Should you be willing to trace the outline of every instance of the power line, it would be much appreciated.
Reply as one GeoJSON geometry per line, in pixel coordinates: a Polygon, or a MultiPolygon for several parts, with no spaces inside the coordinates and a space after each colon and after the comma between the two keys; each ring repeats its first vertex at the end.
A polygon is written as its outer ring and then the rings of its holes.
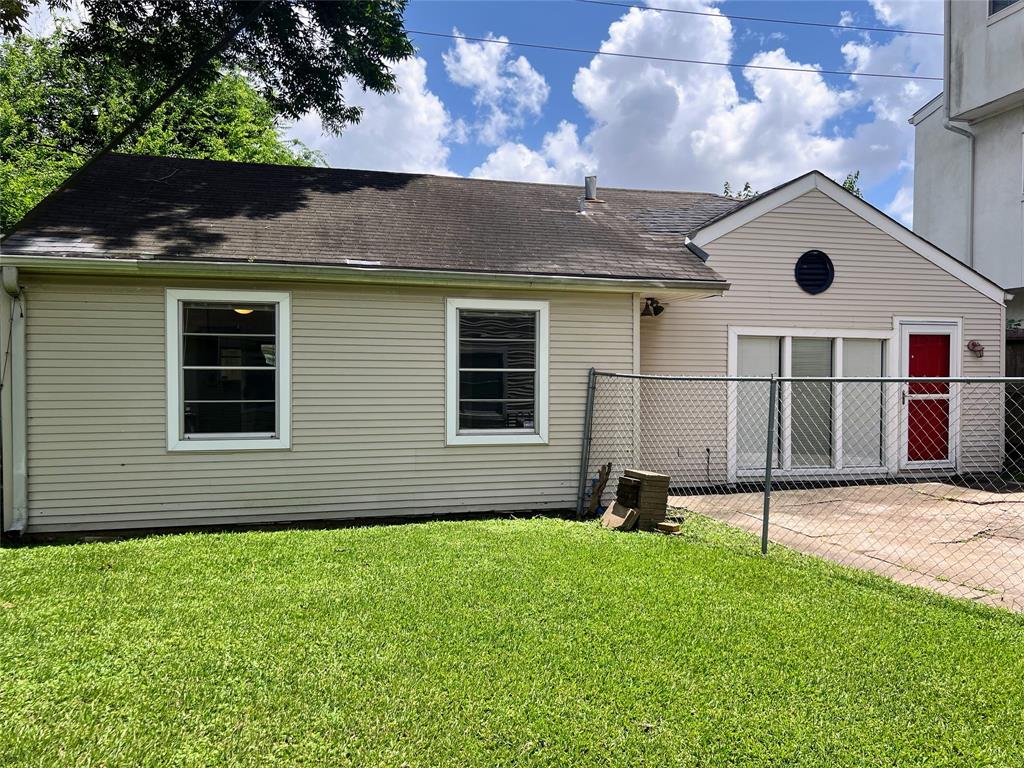
{"type": "Polygon", "coordinates": [[[405,29],[408,34],[528,48],[634,59],[724,67],[738,69],[754,69],[805,73],[912,80],[942,81],[942,77],[847,71],[811,68],[789,67],[760,64],[746,64],[727,62],[720,62],[595,50],[534,43],[518,42],[492,38],[484,38],[436,32],[405,29]]]}
{"type": "Polygon", "coordinates": [[[788,20],[720,13],[658,7],[620,2],[612,0],[575,0],[582,3],[648,10],[700,16],[769,23],[815,27],[848,30],[943,37],[943,32],[935,32],[912,30],[825,23],[795,20],[788,20]]]}

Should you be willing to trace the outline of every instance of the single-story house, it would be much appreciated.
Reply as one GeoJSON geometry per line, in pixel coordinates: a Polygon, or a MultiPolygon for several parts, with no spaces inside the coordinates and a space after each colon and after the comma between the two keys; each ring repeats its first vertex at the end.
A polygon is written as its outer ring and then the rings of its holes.
{"type": "MultiPolygon", "coordinates": [[[[1,243],[0,356],[3,361],[3,531],[38,533],[575,507],[589,369],[707,375],[815,372],[821,375],[900,375],[914,349],[927,351],[930,374],[997,376],[1003,367],[1004,293],[989,281],[815,171],[743,203],[713,194],[548,185],[404,174],[110,155],[43,200],[1,243]],[[967,350],[969,340],[985,347],[982,358],[967,350]],[[642,312],[651,298],[665,311],[642,312]]],[[[730,480],[743,470],[743,435],[722,426],[716,459],[730,480]]]]}

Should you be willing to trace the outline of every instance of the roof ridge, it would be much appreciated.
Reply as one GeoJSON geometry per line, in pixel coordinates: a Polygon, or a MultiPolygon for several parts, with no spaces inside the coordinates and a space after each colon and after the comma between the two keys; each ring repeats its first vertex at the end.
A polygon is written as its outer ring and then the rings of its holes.
{"type": "MultiPolygon", "coordinates": [[[[484,178],[454,174],[384,170],[365,168],[296,165],[247,161],[223,160],[204,158],[190,158],[156,155],[115,152],[111,152],[107,157],[127,159],[144,159],[182,163],[201,163],[217,165],[245,166],[259,168],[292,169],[296,171],[305,171],[371,174],[409,178],[428,178],[473,183],[500,184],[565,189],[582,189],[582,185],[563,183],[484,178]]],[[[732,198],[712,192],[694,190],[662,189],[643,187],[603,186],[600,190],[607,191],[675,195],[693,195],[711,199],[728,200],[732,198]]]]}

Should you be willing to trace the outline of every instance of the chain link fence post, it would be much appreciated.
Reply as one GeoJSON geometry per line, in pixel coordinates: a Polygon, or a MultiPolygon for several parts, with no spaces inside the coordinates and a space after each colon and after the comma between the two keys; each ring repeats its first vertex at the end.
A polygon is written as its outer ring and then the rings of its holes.
{"type": "Polygon", "coordinates": [[[584,421],[581,445],[581,452],[578,487],[576,515],[578,520],[583,519],[586,502],[586,485],[588,477],[588,470],[592,437],[593,419],[597,373],[594,367],[589,369],[584,421]]]}
{"type": "Polygon", "coordinates": [[[776,415],[778,399],[778,379],[772,376],[769,385],[769,395],[765,466],[764,479],[762,525],[761,536],[761,554],[766,556],[768,549],[768,533],[772,480],[772,471],[776,438],[776,415]]]}

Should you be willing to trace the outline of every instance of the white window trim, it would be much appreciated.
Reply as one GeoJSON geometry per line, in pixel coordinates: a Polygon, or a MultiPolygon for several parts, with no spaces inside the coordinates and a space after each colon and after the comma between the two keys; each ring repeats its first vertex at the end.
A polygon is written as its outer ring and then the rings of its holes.
{"type": "Polygon", "coordinates": [[[481,445],[535,445],[548,443],[549,344],[549,303],[546,301],[446,298],[446,444],[450,446],[481,445]],[[537,313],[536,388],[535,431],[529,433],[509,431],[459,431],[458,423],[459,339],[458,312],[462,309],[509,311],[531,311],[537,313]]]}
{"type": "MultiPolygon", "coordinates": [[[[738,340],[740,336],[758,336],[781,337],[783,346],[781,377],[791,376],[791,341],[792,337],[836,339],[833,351],[835,377],[842,377],[842,339],[878,339],[886,342],[886,376],[894,369],[894,347],[898,347],[899,322],[894,322],[894,329],[858,329],[730,326],[728,330],[727,377],[736,377],[738,369],[738,340]]],[[[837,452],[838,466],[827,468],[790,468],[791,437],[789,424],[782,422],[779,465],[773,468],[773,475],[780,477],[796,477],[805,476],[824,477],[854,475],[859,477],[884,476],[896,467],[883,466],[843,468],[841,458],[841,450],[837,452]]],[[[728,426],[727,445],[727,478],[729,483],[754,480],[764,477],[764,470],[739,468],[737,450],[738,443],[737,428],[738,411],[737,402],[737,382],[731,380],[728,385],[727,422],[728,426]]],[[[838,396],[834,419],[840,418],[838,425],[834,424],[834,449],[837,440],[841,449],[842,431],[842,398],[838,396]]],[[[788,387],[782,392],[783,404],[780,419],[785,422],[791,417],[789,405],[791,394],[788,387]]],[[[886,437],[888,452],[895,439],[894,435],[886,437]]],[[[893,458],[896,450],[891,450],[886,455],[893,458]]]]}
{"type": "MultiPolygon", "coordinates": [[[[994,13],[987,14],[987,26],[990,26],[1020,11],[1024,10],[1024,3],[1014,3],[994,13]]],[[[989,3],[988,11],[991,11],[991,6],[989,3]]]]}
{"type": "Polygon", "coordinates": [[[240,451],[290,448],[291,373],[290,358],[290,294],[286,292],[274,292],[243,290],[167,289],[165,293],[167,400],[167,451],[240,451]],[[181,303],[185,301],[208,301],[238,303],[273,303],[278,305],[276,342],[277,386],[277,432],[275,436],[260,437],[200,438],[185,439],[182,434],[183,404],[181,397],[181,303]]]}

